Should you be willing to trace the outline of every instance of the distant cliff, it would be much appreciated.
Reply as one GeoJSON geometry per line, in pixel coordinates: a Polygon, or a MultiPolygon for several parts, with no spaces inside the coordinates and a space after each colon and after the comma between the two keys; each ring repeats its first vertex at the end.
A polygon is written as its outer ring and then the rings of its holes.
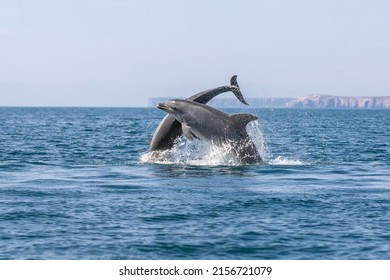
{"type": "MultiPolygon", "coordinates": [[[[319,95],[310,95],[310,96],[295,98],[246,98],[251,107],[260,108],[321,108],[354,109],[390,109],[390,96],[384,97],[355,97],[341,96],[319,95]]],[[[221,98],[219,97],[212,100],[209,105],[216,107],[224,108],[241,107],[245,106],[240,103],[236,98],[221,98]]],[[[158,103],[168,100],[173,98],[168,97],[166,98],[150,98],[148,101],[148,105],[152,107],[156,107],[158,103]]]]}
{"type": "Polygon", "coordinates": [[[339,96],[317,95],[311,95],[311,96],[296,98],[291,101],[286,103],[286,107],[295,108],[341,108],[364,109],[390,109],[390,97],[355,97],[339,96]]]}
{"type": "MultiPolygon", "coordinates": [[[[246,98],[247,102],[249,103],[251,107],[260,108],[283,108],[287,107],[287,104],[294,101],[296,99],[294,98],[246,98]]],[[[217,98],[212,100],[209,104],[212,106],[224,108],[244,107],[246,106],[241,103],[235,98],[217,98]]]]}

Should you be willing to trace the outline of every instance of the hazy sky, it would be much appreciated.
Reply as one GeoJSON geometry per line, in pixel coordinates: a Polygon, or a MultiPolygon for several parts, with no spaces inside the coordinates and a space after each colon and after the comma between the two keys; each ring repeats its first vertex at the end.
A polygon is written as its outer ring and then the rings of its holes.
{"type": "Polygon", "coordinates": [[[390,0],[349,0],[242,0],[238,1],[200,0],[195,1],[175,0],[154,1],[108,0],[0,0],[0,105],[67,106],[146,106],[148,97],[171,96],[186,97],[199,91],[227,84],[231,75],[236,74],[244,95],[248,97],[286,97],[316,94],[352,95],[360,96],[390,95],[390,0]]]}

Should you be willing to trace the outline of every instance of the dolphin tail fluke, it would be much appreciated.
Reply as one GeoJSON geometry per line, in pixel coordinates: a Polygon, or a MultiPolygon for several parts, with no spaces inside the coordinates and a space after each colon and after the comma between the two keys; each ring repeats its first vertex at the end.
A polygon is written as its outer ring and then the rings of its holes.
{"type": "Polygon", "coordinates": [[[240,101],[246,105],[249,105],[245,100],[240,90],[240,88],[237,81],[237,75],[233,75],[230,80],[231,90],[234,94],[240,101]]]}
{"type": "Polygon", "coordinates": [[[230,85],[232,86],[236,86],[238,89],[239,87],[237,80],[237,75],[233,75],[230,80],[230,85]]]}

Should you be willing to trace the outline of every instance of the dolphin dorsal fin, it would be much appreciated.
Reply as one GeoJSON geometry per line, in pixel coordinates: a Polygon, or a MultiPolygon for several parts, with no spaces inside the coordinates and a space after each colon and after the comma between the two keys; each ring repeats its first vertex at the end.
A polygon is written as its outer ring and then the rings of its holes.
{"type": "Polygon", "coordinates": [[[249,122],[253,121],[258,120],[258,117],[254,115],[250,114],[243,113],[239,113],[237,114],[231,114],[230,117],[234,122],[241,126],[246,126],[249,122]]]}

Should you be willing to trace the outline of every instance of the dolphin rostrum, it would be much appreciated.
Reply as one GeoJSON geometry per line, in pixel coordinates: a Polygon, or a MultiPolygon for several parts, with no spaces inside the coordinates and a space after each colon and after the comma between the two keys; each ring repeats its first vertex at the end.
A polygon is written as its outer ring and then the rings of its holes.
{"type": "MultiPolygon", "coordinates": [[[[172,148],[177,138],[182,135],[181,125],[172,115],[168,114],[164,118],[160,123],[155,132],[150,142],[150,151],[162,150],[166,150],[172,148]]],[[[220,94],[228,91],[232,91],[237,98],[244,104],[248,105],[243,96],[240,90],[239,86],[237,82],[237,76],[235,75],[230,78],[230,86],[223,86],[201,92],[192,96],[186,99],[200,103],[205,104],[215,97],[220,94]]]]}
{"type": "Polygon", "coordinates": [[[243,163],[250,164],[263,162],[257,150],[255,145],[249,136],[246,130],[246,126],[250,122],[258,119],[258,117],[250,114],[226,114],[214,108],[207,105],[187,100],[175,99],[166,102],[158,104],[158,108],[172,115],[181,125],[184,136],[190,140],[197,139],[203,140],[217,145],[221,145],[227,143],[231,145],[232,149],[239,160],[243,163]]]}

